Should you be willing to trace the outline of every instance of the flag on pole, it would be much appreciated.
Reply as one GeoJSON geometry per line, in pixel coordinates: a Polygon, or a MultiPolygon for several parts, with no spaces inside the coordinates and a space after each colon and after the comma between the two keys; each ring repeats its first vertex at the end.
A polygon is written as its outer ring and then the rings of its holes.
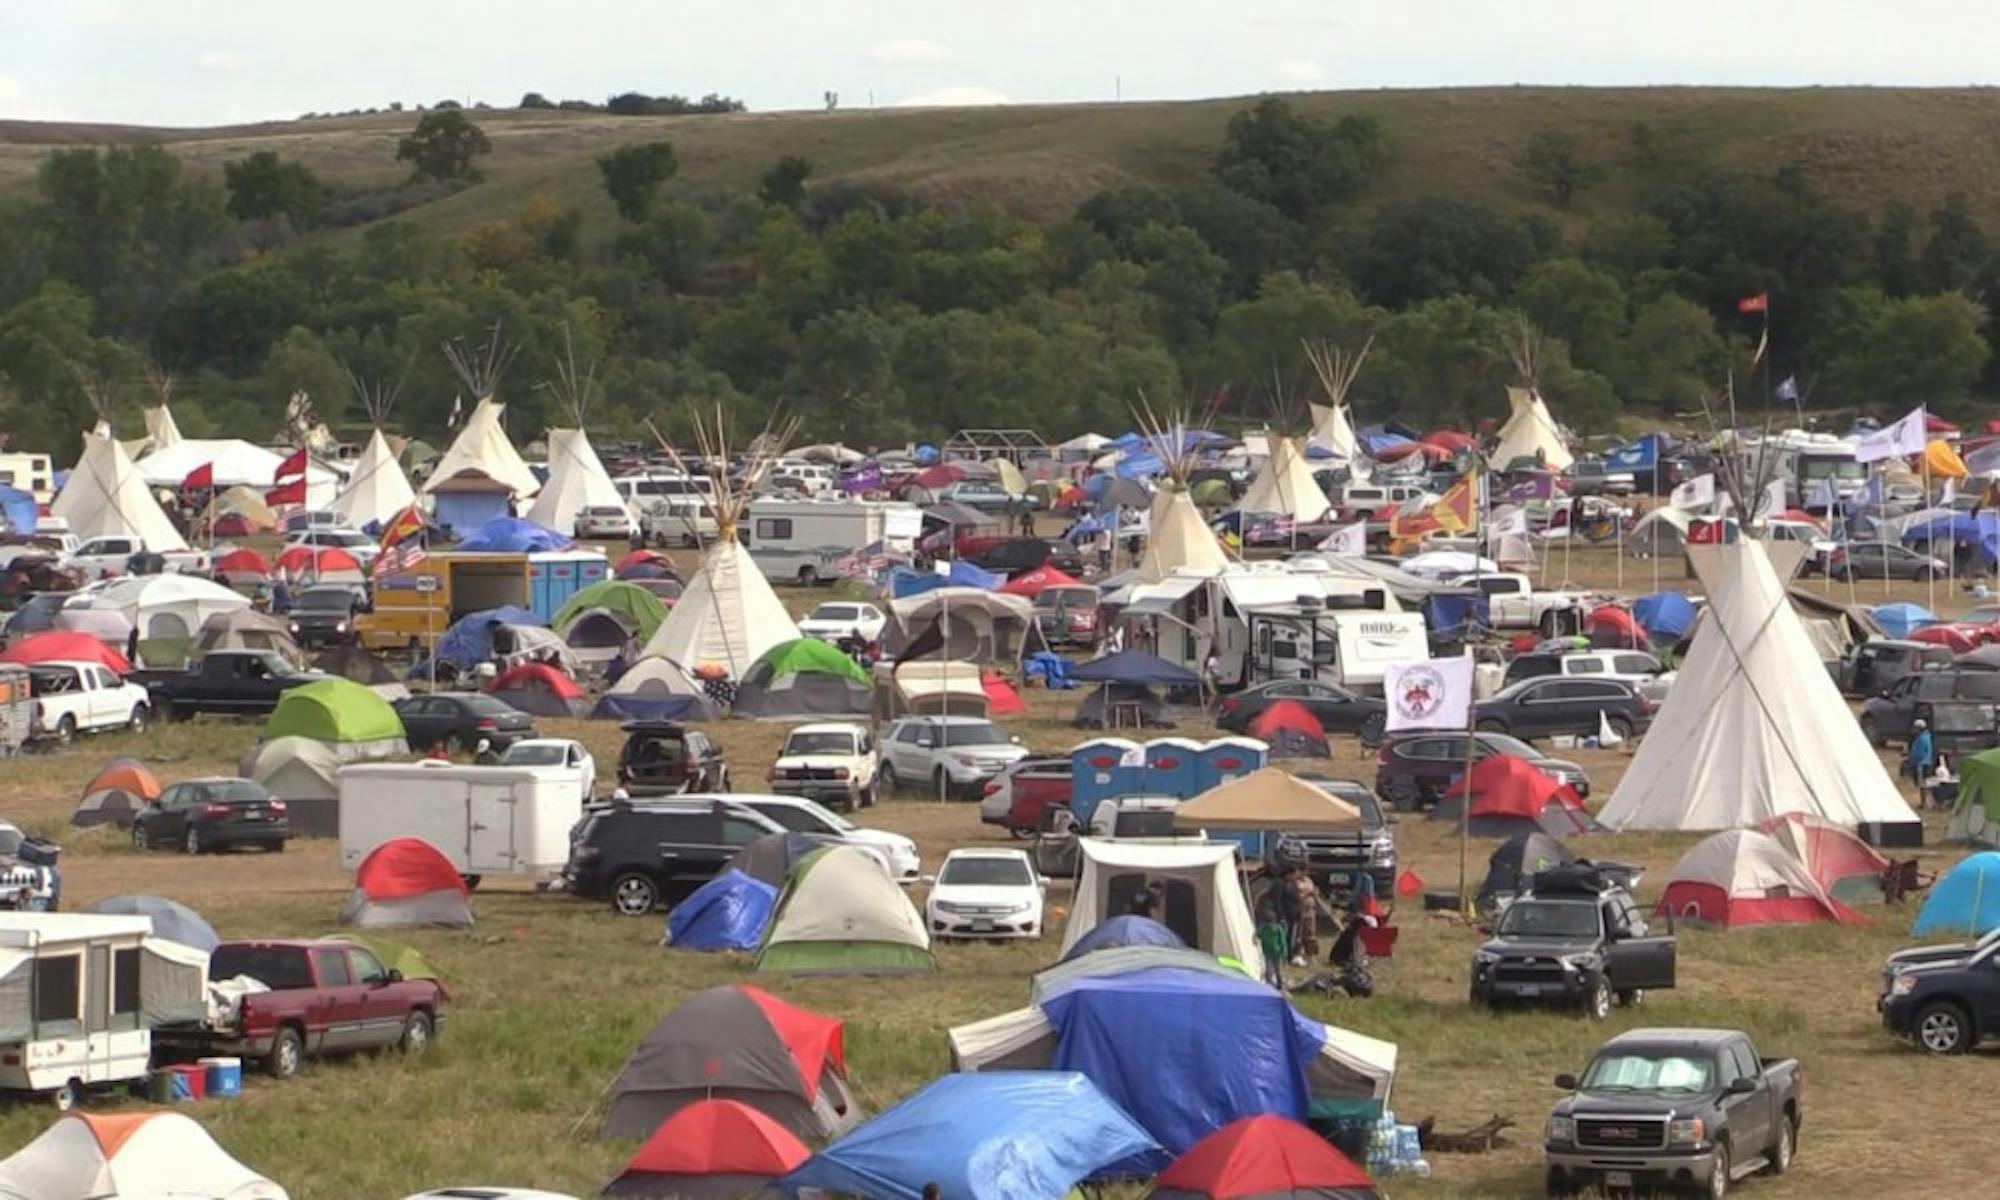
{"type": "Polygon", "coordinates": [[[1773,393],[1774,400],[1783,402],[1796,403],[1801,399],[1795,377],[1789,375],[1777,385],[1773,393]]]}
{"type": "Polygon", "coordinates": [[[1675,487],[1670,496],[1670,503],[1677,508],[1689,510],[1705,507],[1714,502],[1716,494],[1716,477],[1711,473],[1692,478],[1675,487]]]}
{"type": "Polygon", "coordinates": [[[1410,541],[1434,532],[1457,534],[1471,529],[1476,523],[1478,477],[1469,473],[1433,503],[1410,511],[1400,511],[1390,520],[1390,537],[1397,541],[1410,541]]]}
{"type": "Polygon", "coordinates": [[[1769,302],[1768,292],[1761,292],[1739,300],[1739,314],[1761,313],[1768,314],[1769,302]]]}
{"type": "Polygon", "coordinates": [[[200,489],[212,489],[214,485],[214,473],[213,462],[202,464],[188,473],[181,485],[182,490],[189,491],[200,489]]]}
{"type": "Polygon", "coordinates": [[[1829,511],[1834,507],[1835,499],[1831,478],[1823,477],[1815,481],[1803,504],[1809,510],[1816,509],[1829,511]]]}
{"type": "Polygon", "coordinates": [[[1359,557],[1366,554],[1367,522],[1363,520],[1333,530],[1320,544],[1318,548],[1339,556],[1359,557]]]}
{"type": "MultiPolygon", "coordinates": [[[[1528,534],[1528,515],[1524,507],[1514,507],[1502,512],[1496,512],[1490,519],[1488,532],[1490,537],[1500,537],[1528,534]]],[[[1566,508],[1559,512],[1567,514],[1566,508]]]]}
{"type": "Polygon", "coordinates": [[[1926,409],[1920,406],[1891,425],[1863,436],[1857,441],[1855,457],[1858,462],[1867,463],[1923,453],[1926,447],[1926,409]]]}
{"type": "Polygon", "coordinates": [[[426,558],[423,537],[426,527],[423,515],[416,503],[412,503],[384,525],[381,541],[381,551],[374,564],[373,575],[378,578],[409,570],[426,558]]]}
{"type": "Polygon", "coordinates": [[[1946,476],[1939,499],[1939,505],[1949,507],[1958,497],[1958,483],[1957,478],[1946,476]]]}
{"type": "Polygon", "coordinates": [[[306,474],[308,463],[308,451],[303,446],[278,463],[273,479],[273,483],[282,483],[288,479],[301,478],[306,474]]]}
{"type": "Polygon", "coordinates": [[[1769,330],[1767,326],[1760,335],[1759,342],[1753,356],[1752,365],[1753,369],[1761,363],[1768,349],[1769,330]]]}
{"type": "Polygon", "coordinates": [[[1469,654],[1458,657],[1389,664],[1384,668],[1384,694],[1387,701],[1385,732],[1412,729],[1465,729],[1470,721],[1473,698],[1474,662],[1469,654]]]}
{"type": "Polygon", "coordinates": [[[274,507],[292,505],[303,506],[306,502],[306,481],[300,477],[267,490],[264,495],[265,504],[274,507]]]}
{"type": "Polygon", "coordinates": [[[1777,516],[1784,512],[1787,506],[1787,481],[1781,477],[1772,480],[1765,488],[1758,506],[1757,516],[1768,518],[1777,516]]]}

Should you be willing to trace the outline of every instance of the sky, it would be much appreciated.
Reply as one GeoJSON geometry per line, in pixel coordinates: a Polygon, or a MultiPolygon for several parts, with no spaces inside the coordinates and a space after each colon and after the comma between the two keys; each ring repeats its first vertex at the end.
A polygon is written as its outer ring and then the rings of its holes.
{"type": "Polygon", "coordinates": [[[733,95],[757,111],[821,107],[824,92],[837,91],[842,107],[1186,99],[1276,91],[1489,85],[1851,85],[1958,86],[2000,83],[2000,23],[1991,0],[1595,0],[1372,0],[1018,0],[997,4],[958,0],[745,0],[697,5],[678,0],[347,0],[336,3],[258,3],[253,0],[0,0],[0,118],[188,126],[289,119],[301,114],[452,99],[511,107],[526,91],[599,101],[616,92],[733,95]]]}

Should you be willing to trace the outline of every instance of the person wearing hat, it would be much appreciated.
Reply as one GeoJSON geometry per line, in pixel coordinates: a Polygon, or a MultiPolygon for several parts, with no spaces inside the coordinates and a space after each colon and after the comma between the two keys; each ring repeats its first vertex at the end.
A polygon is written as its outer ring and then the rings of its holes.
{"type": "Polygon", "coordinates": [[[497,765],[501,763],[501,755],[493,749],[491,742],[488,738],[479,738],[475,748],[474,761],[476,765],[497,765]]]}
{"type": "Polygon", "coordinates": [[[1913,732],[1903,767],[1917,789],[1920,805],[1922,802],[1925,782],[1932,770],[1935,760],[1935,745],[1933,736],[1925,720],[1917,719],[1913,724],[1913,732]]]}

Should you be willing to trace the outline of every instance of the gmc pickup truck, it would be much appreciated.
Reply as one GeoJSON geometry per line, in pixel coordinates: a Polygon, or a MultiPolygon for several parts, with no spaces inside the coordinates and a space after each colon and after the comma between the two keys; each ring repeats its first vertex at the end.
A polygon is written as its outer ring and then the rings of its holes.
{"type": "Polygon", "coordinates": [[[1606,1042],[1581,1076],[1556,1075],[1554,1085],[1572,1094],[1555,1106],[1545,1128],[1546,1193],[1565,1197],[1593,1187],[1608,1192],[1658,1188],[1691,1188],[1713,1198],[1725,1197],[1733,1183],[1758,1169],[1775,1176],[1788,1171],[1795,1157],[1801,1114],[1801,1075],[1795,1059],[1762,1059],[1746,1034],[1726,1029],[1635,1029],[1606,1042]]]}
{"type": "Polygon", "coordinates": [[[259,1061],[270,1075],[285,1079],[298,1073],[307,1057],[394,1046],[408,1054],[420,1054],[443,1031],[447,993],[435,980],[406,980],[363,945],[340,940],[222,942],[210,955],[210,984],[247,976],[270,990],[243,993],[224,1017],[210,1025],[156,1030],[155,1041],[175,1054],[228,1055],[259,1061]]]}
{"type": "Polygon", "coordinates": [[[154,710],[173,721],[204,713],[235,715],[269,715],[286,690],[328,678],[322,674],[297,670],[281,656],[268,650],[213,651],[183,670],[139,671],[130,678],[150,692],[154,710]]]}

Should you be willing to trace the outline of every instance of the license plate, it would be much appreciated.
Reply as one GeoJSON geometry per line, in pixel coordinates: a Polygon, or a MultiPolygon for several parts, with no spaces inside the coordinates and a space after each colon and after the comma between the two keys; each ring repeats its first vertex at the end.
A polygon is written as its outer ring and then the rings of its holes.
{"type": "Polygon", "coordinates": [[[1608,1188],[1628,1188],[1632,1186],[1633,1180],[1630,1172],[1620,1171],[1607,1171],[1604,1175],[1604,1185],[1608,1188]]]}
{"type": "Polygon", "coordinates": [[[994,928],[994,924],[992,920],[988,919],[975,919],[972,923],[972,928],[974,932],[992,932],[994,928]]]}
{"type": "Polygon", "coordinates": [[[1538,985],[1521,985],[1516,987],[1516,993],[1523,997],[1531,997],[1538,996],[1542,988],[1538,985]]]}
{"type": "Polygon", "coordinates": [[[253,810],[245,813],[244,816],[245,820],[256,821],[266,819],[267,814],[262,811],[253,810]]]}

